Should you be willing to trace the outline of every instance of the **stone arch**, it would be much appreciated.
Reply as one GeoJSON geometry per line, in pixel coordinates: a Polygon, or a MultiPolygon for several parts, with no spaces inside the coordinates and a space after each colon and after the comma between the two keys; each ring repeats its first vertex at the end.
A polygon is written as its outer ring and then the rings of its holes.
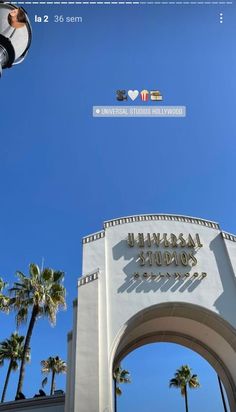
{"type": "Polygon", "coordinates": [[[186,346],[200,354],[211,364],[223,381],[227,394],[231,411],[236,412],[236,298],[236,236],[222,231],[217,223],[193,217],[161,214],[163,215],[148,215],[130,216],[105,222],[102,231],[83,238],[83,275],[79,281],[79,292],[78,305],[75,309],[73,331],[69,336],[68,355],[70,372],[67,388],[66,412],[113,412],[113,389],[112,370],[118,361],[133,349],[146,343],[162,341],[175,342],[186,346]],[[196,256],[195,264],[185,265],[181,259],[181,252],[196,256]],[[172,262],[167,259],[156,260],[156,251],[167,257],[166,252],[178,255],[176,260],[172,254],[172,262]],[[144,252],[143,259],[140,258],[140,252],[144,252]],[[196,239],[188,243],[187,239],[196,239]],[[176,236],[179,241],[176,245],[176,236]]]}
{"type": "Polygon", "coordinates": [[[236,384],[235,371],[236,331],[231,325],[218,315],[209,310],[197,305],[180,302],[166,302],[149,307],[142,310],[129,319],[117,336],[114,342],[111,358],[111,362],[112,368],[128,354],[139,347],[149,343],[160,342],[167,342],[178,343],[195,351],[208,361],[220,377],[224,385],[230,406],[232,412],[236,410],[236,384]]]}

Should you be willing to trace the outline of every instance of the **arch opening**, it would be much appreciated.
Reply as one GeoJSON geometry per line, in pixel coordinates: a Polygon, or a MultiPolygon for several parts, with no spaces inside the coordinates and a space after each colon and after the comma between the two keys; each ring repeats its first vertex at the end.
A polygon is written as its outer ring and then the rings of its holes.
{"type": "Polygon", "coordinates": [[[182,345],[165,342],[158,342],[143,345],[128,354],[121,362],[121,369],[129,372],[130,384],[113,383],[115,411],[120,412],[129,410],[139,412],[147,411],[152,412],[160,411],[164,412],[175,411],[185,411],[185,399],[181,394],[180,388],[176,387],[170,388],[169,385],[171,379],[175,377],[175,373],[185,365],[189,367],[192,375],[196,373],[200,386],[191,391],[187,384],[187,395],[189,410],[193,412],[198,412],[199,410],[221,412],[230,410],[226,393],[222,384],[218,379],[215,369],[201,356],[194,351],[187,348],[182,345]],[[115,396],[115,389],[117,386],[122,392],[122,396],[115,396]]]}
{"type": "Polygon", "coordinates": [[[236,411],[236,376],[235,372],[236,368],[235,352],[236,346],[236,330],[218,315],[200,306],[190,304],[175,302],[177,303],[167,303],[154,305],[139,312],[130,319],[126,323],[116,338],[112,355],[113,360],[112,364],[113,370],[119,362],[131,352],[140,347],[147,344],[159,342],[165,342],[178,344],[190,349],[202,356],[215,370],[223,383],[227,396],[231,411],[236,411]]]}

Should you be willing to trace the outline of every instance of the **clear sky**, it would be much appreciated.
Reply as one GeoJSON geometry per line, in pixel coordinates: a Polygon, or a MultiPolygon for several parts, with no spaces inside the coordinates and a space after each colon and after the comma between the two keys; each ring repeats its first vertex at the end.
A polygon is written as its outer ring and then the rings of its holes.
{"type": "Polygon", "coordinates": [[[224,411],[216,373],[203,358],[194,352],[179,345],[167,343],[155,343],[157,344],[146,345],[136,350],[127,356],[122,365],[130,371],[131,379],[131,384],[120,385],[122,392],[122,396],[118,397],[118,411],[126,412],[130,411],[141,412],[154,412],[158,411],[165,412],[175,411],[178,412],[185,411],[185,406],[184,399],[181,395],[179,389],[169,388],[169,380],[174,377],[176,370],[184,364],[190,365],[192,370],[192,374],[197,374],[200,382],[200,388],[188,391],[189,411],[194,412],[205,411],[209,412],[224,411]]]}
{"type": "MultiPolygon", "coordinates": [[[[235,211],[236,195],[235,191],[236,83],[235,24],[236,10],[234,4],[230,6],[80,6],[25,6],[32,21],[35,15],[49,15],[49,24],[33,24],[33,40],[29,55],[23,64],[5,71],[1,81],[0,140],[1,144],[0,157],[0,249],[1,275],[11,283],[18,268],[26,273],[29,262],[41,262],[66,272],[65,284],[67,289],[68,310],[58,315],[57,327],[52,329],[46,320],[40,318],[33,334],[31,366],[27,368],[24,392],[29,397],[39,390],[41,379],[39,361],[57,353],[66,360],[66,335],[72,324],[71,302],[76,296],[76,282],[81,273],[81,237],[101,229],[104,220],[121,216],[143,213],[171,213],[191,215],[218,221],[224,230],[236,233],[235,211]],[[166,105],[187,105],[187,117],[183,119],[112,119],[92,118],[92,105],[116,105],[115,93],[116,89],[157,89],[161,91],[166,105]],[[54,15],[82,16],[83,24],[53,23],[54,15]],[[224,12],[224,24],[219,23],[219,12],[224,12]]],[[[217,378],[207,366],[202,374],[203,362],[187,351],[156,345],[151,349],[144,347],[130,356],[126,362],[132,374],[133,384],[125,388],[119,411],[128,412],[134,398],[142,396],[140,362],[144,359],[149,365],[155,357],[156,368],[147,368],[147,383],[153,397],[149,412],[157,410],[157,397],[159,410],[169,412],[174,398],[182,403],[179,393],[168,389],[168,380],[182,363],[189,362],[206,386],[217,378]],[[164,379],[157,363],[170,358],[174,360],[164,379]],[[161,384],[167,385],[167,390],[157,391],[161,384]]],[[[0,338],[4,340],[15,328],[14,317],[0,314],[0,338]]],[[[212,386],[211,405],[209,412],[220,412],[222,408],[216,395],[218,388],[212,386]]],[[[205,403],[207,394],[202,388],[194,394],[196,408],[205,403]]],[[[12,378],[7,399],[14,398],[16,378],[12,378]]],[[[0,391],[6,371],[5,368],[0,370],[0,391]]],[[[65,378],[58,380],[58,387],[64,387],[65,378]]]]}

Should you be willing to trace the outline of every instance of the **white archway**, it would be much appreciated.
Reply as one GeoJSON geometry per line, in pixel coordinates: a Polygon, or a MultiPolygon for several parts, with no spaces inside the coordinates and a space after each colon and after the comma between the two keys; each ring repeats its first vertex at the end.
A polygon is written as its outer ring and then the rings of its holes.
{"type": "Polygon", "coordinates": [[[74,318],[73,331],[68,336],[68,363],[70,372],[67,378],[66,412],[113,412],[112,371],[115,363],[132,350],[146,343],[162,341],[179,343],[195,351],[204,357],[214,368],[224,384],[232,412],[236,411],[236,237],[222,231],[217,223],[190,217],[171,215],[142,215],[116,219],[105,223],[102,231],[83,238],[83,275],[79,281],[78,303],[74,304],[74,318]]]}

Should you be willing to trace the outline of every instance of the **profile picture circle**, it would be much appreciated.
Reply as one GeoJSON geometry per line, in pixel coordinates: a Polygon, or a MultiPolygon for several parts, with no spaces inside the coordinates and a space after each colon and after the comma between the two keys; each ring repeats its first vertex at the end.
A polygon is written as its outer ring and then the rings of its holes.
{"type": "Polygon", "coordinates": [[[31,42],[32,32],[29,20],[26,12],[23,8],[10,4],[0,3],[0,74],[2,73],[2,69],[9,68],[13,66],[22,62],[25,58],[28,52],[31,42]]]}

